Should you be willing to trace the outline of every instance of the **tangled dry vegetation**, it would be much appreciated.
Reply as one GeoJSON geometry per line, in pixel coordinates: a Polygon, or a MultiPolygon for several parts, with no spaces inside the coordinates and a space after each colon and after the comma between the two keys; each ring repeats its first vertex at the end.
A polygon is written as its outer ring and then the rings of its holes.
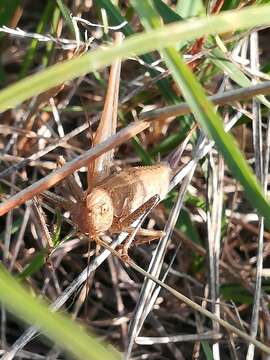
{"type": "MultiPolygon", "coordinates": [[[[243,359],[252,346],[242,336],[210,319],[139,273],[136,264],[202,307],[264,343],[269,343],[268,262],[270,233],[263,225],[263,220],[245,199],[243,190],[228,170],[221,155],[203,133],[185,104],[171,108],[171,99],[181,99],[181,93],[157,53],[152,53],[152,59],[134,57],[122,62],[120,81],[114,79],[110,94],[107,87],[111,79],[109,68],[67,82],[1,114],[0,127],[0,183],[5,215],[0,218],[1,230],[0,248],[3,264],[36,294],[47,299],[55,309],[60,309],[126,354],[126,358],[143,359],[211,359],[212,350],[216,359],[243,359]],[[171,190],[165,200],[157,205],[143,220],[142,228],[165,231],[161,240],[148,241],[145,237],[135,236],[135,244],[128,250],[134,266],[85,236],[73,223],[64,201],[76,199],[76,191],[86,190],[94,158],[113,148],[114,153],[108,165],[112,173],[138,165],[150,165],[162,161],[174,163],[177,174],[171,184],[171,190]],[[117,133],[111,138],[113,129],[95,134],[102,116],[106,125],[116,114],[117,109],[117,133]],[[257,276],[257,264],[261,262],[261,277],[257,276]],[[108,107],[104,106],[106,94],[110,102],[108,107]],[[4,202],[13,195],[14,202],[4,202]]],[[[224,53],[215,44],[210,48],[203,37],[188,43],[182,51],[189,66],[201,81],[208,95],[212,96],[227,127],[234,135],[245,156],[267,190],[270,130],[267,109],[255,96],[269,93],[269,59],[268,28],[257,31],[226,35],[223,40],[230,52],[224,53]],[[240,73],[251,80],[249,87],[236,83],[240,73]],[[225,59],[236,77],[228,76],[224,65],[225,59]],[[224,59],[217,59],[219,51],[224,59]]],[[[28,2],[15,8],[9,20],[1,28],[1,43],[2,63],[0,75],[5,86],[62,60],[81,56],[85,52],[115,41],[115,32],[125,32],[125,23],[120,22],[117,29],[92,26],[78,19],[83,18],[102,24],[106,13],[110,24],[110,12],[103,3],[64,1],[73,16],[73,25],[68,22],[60,2],[28,2]],[[86,40],[76,41],[76,31],[83,35],[87,29],[86,40]]],[[[30,332],[24,339],[20,337],[26,327],[2,308],[1,319],[1,352],[9,350],[14,343],[22,358],[41,359],[49,358],[62,359],[64,355],[43,337],[34,337],[30,332]]],[[[134,32],[143,30],[139,19],[129,2],[121,2],[118,8],[127,19],[134,32]]],[[[123,234],[106,234],[101,239],[114,247],[125,238],[123,234]]],[[[228,1],[212,1],[212,13],[219,13],[228,1]]],[[[254,358],[263,358],[256,346],[254,358]]],[[[175,7],[167,1],[173,11],[175,7]]]]}

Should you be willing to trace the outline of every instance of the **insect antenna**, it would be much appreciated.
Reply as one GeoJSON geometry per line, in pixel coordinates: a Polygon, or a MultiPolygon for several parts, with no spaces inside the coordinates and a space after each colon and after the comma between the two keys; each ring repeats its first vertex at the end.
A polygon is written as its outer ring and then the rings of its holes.
{"type": "MultiPolygon", "coordinates": [[[[89,124],[91,144],[92,147],[107,139],[116,133],[118,104],[121,64],[121,60],[117,59],[112,65],[110,71],[104,106],[100,122],[95,134],[93,135],[91,126],[87,112],[84,113],[89,124]]],[[[87,189],[86,194],[89,194],[97,184],[109,175],[111,170],[111,164],[114,154],[114,149],[113,149],[103,154],[98,158],[88,164],[87,175],[87,189]]],[[[87,263],[87,276],[85,294],[85,299],[88,299],[89,289],[89,273],[90,255],[88,256],[87,263]]],[[[118,31],[115,35],[115,44],[121,43],[123,39],[123,34],[118,31]]],[[[91,239],[96,242],[96,252],[98,252],[100,240],[96,234],[91,234],[91,239]]],[[[88,253],[90,254],[90,241],[89,240],[88,253]]],[[[87,300],[85,303],[85,311],[87,311],[87,300]]]]}
{"type": "MultiPolygon", "coordinates": [[[[87,167],[87,191],[85,192],[89,193],[93,190],[94,184],[94,180],[93,182],[94,177],[94,173],[95,161],[90,161],[87,167]]],[[[95,144],[94,139],[94,135],[91,122],[89,116],[89,114],[86,107],[86,102],[81,98],[80,100],[84,109],[84,114],[89,126],[88,129],[88,133],[90,141],[90,147],[93,147],[95,144]]]]}

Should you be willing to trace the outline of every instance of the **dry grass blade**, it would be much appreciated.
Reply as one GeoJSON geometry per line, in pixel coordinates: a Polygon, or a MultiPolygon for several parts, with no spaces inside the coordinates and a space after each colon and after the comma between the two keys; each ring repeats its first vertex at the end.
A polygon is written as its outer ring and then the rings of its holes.
{"type": "Polygon", "coordinates": [[[16,171],[17,171],[26,166],[33,161],[34,161],[40,158],[50,152],[56,148],[61,146],[65,146],[68,142],[71,139],[85,130],[89,127],[89,124],[85,123],[64,136],[64,137],[57,140],[43,149],[23,160],[17,164],[11,166],[1,172],[0,173],[0,178],[3,178],[11,174],[16,171]]]}
{"type": "MultiPolygon", "coordinates": [[[[129,264],[132,268],[140,273],[145,277],[149,279],[155,283],[162,288],[166,290],[175,297],[203,315],[218,323],[227,330],[232,332],[248,342],[253,344],[261,350],[267,354],[270,354],[270,347],[251,337],[251,336],[222,319],[216,316],[216,315],[202,307],[174,289],[162,281],[153,276],[139,266],[133,262],[129,260],[129,264]]],[[[115,250],[110,248],[110,245],[102,241],[102,245],[107,249],[114,255],[123,261],[121,255],[115,250]]]]}
{"type": "MultiPolygon", "coordinates": [[[[220,317],[220,254],[221,234],[222,220],[224,184],[223,185],[224,177],[224,162],[222,157],[218,156],[216,160],[217,164],[215,164],[215,158],[214,160],[211,151],[209,156],[212,173],[208,180],[208,184],[209,194],[211,190],[208,200],[210,205],[207,216],[208,227],[209,267],[209,276],[211,303],[211,311],[216,314],[217,317],[220,317]]],[[[216,360],[220,359],[220,354],[219,343],[217,340],[212,346],[214,359],[216,360]]],[[[214,322],[213,325],[213,332],[218,333],[220,330],[218,323],[214,322]]]]}
{"type": "MultiPolygon", "coordinates": [[[[175,225],[183,204],[185,193],[190,182],[196,167],[195,164],[186,177],[179,193],[175,204],[171,212],[165,227],[164,229],[165,237],[161,238],[150,263],[148,273],[155,277],[159,277],[169,240],[173,229],[175,225]]],[[[160,286],[153,295],[153,292],[156,284],[152,282],[148,276],[144,282],[136,307],[134,316],[130,324],[127,350],[125,355],[125,359],[129,359],[130,357],[135,340],[147,316],[152,308],[160,290],[160,286]]]]}
{"type": "MultiPolygon", "coordinates": [[[[250,330],[250,335],[255,338],[257,337],[259,318],[259,314],[262,301],[262,275],[263,263],[264,241],[264,218],[260,216],[259,218],[258,225],[259,234],[257,239],[258,243],[256,273],[256,280],[254,290],[254,303],[252,311],[250,330]]],[[[255,158],[255,170],[257,178],[262,182],[264,191],[267,194],[267,181],[263,174],[270,164],[264,162],[263,155],[262,120],[261,109],[261,104],[254,98],[252,103],[253,121],[253,142],[255,158]],[[265,165],[265,169],[263,169],[263,165],[265,165]]],[[[259,53],[258,34],[257,32],[253,32],[250,37],[250,47],[251,69],[255,70],[259,70],[259,53]]],[[[246,359],[249,360],[253,360],[254,356],[255,348],[254,344],[250,344],[248,348],[246,359]]],[[[265,152],[264,157],[268,156],[265,152]]],[[[252,80],[256,83],[256,79],[252,80]]]]}
{"type": "Polygon", "coordinates": [[[136,339],[136,343],[142,345],[164,344],[168,343],[177,342],[197,341],[210,340],[218,340],[222,339],[222,333],[207,332],[206,333],[193,335],[170,335],[166,337],[137,337],[136,339]]]}
{"type": "Polygon", "coordinates": [[[23,190],[17,194],[11,197],[0,205],[0,217],[15,207],[20,205],[31,199],[35,196],[55,185],[65,178],[73,173],[80,168],[87,165],[90,161],[95,159],[101,154],[118,146],[144,130],[150,125],[146,122],[138,122],[131,125],[119,131],[119,132],[102,143],[87,151],[82,155],[70,162],[66,163],[63,167],[58,169],[49,175],[23,190]]]}
{"type": "MultiPolygon", "coordinates": [[[[250,99],[257,95],[266,95],[270,93],[270,81],[265,81],[265,82],[254,85],[248,87],[235,89],[216,94],[208,97],[214,104],[219,105],[231,104],[240,101],[250,99]]],[[[191,113],[190,107],[185,103],[182,103],[170,106],[162,108],[149,111],[142,112],[139,119],[144,120],[165,119],[169,117],[185,115],[191,113]]]]}

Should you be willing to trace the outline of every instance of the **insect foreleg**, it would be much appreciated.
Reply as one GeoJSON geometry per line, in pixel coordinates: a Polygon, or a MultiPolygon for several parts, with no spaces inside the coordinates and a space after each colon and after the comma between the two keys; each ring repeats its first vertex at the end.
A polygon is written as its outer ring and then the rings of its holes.
{"type": "Polygon", "coordinates": [[[121,229],[130,227],[134,221],[141,217],[143,215],[147,216],[150,211],[156,206],[160,199],[159,195],[155,195],[152,197],[133,212],[125,217],[120,218],[117,222],[117,226],[121,227],[119,228],[121,229]]]}
{"type": "Polygon", "coordinates": [[[47,190],[40,195],[50,203],[54,205],[54,207],[60,207],[66,209],[64,210],[69,210],[74,204],[73,202],[62,197],[47,190]]]}
{"type": "Polygon", "coordinates": [[[141,229],[139,228],[141,224],[152,209],[156,206],[160,199],[159,195],[154,195],[156,196],[151,197],[148,201],[143,204],[137,209],[132,213],[130,214],[125,218],[121,219],[119,219],[117,224],[113,225],[116,226],[116,231],[122,230],[123,231],[130,230],[130,227],[133,222],[143,215],[141,219],[139,224],[134,228],[132,233],[131,234],[125,241],[121,246],[122,254],[122,256],[127,257],[128,257],[128,250],[135,236],[140,230],[144,230],[144,234],[146,234],[145,229],[141,229]]]}

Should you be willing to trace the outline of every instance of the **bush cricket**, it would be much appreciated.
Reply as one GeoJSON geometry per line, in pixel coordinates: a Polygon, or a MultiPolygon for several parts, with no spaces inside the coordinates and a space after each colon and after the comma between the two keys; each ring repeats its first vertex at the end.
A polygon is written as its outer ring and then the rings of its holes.
{"type": "MultiPolygon", "coordinates": [[[[102,155],[88,166],[88,189],[84,193],[72,177],[66,179],[66,182],[72,194],[76,201],[71,203],[66,201],[61,204],[70,212],[71,218],[76,224],[82,233],[86,234],[91,238],[98,242],[99,236],[108,230],[110,233],[125,232],[131,234],[135,230],[131,226],[135,221],[148,211],[160,200],[164,199],[169,189],[170,181],[174,172],[170,161],[149,166],[135,167],[124,169],[117,173],[111,174],[110,169],[113,156],[113,150],[102,155]]],[[[104,108],[99,125],[93,140],[93,146],[107,138],[116,132],[118,100],[121,62],[118,59],[111,67],[107,92],[105,100],[104,108]]],[[[154,238],[159,238],[164,232],[155,230],[138,229],[137,234],[154,238]]],[[[126,257],[132,236],[127,239],[122,247],[122,255],[126,257]]],[[[116,33],[116,43],[122,42],[122,34],[116,33]]]]}
{"type": "MultiPolygon", "coordinates": [[[[85,194],[83,200],[73,205],[70,210],[72,219],[79,227],[81,231],[96,239],[98,235],[108,230],[112,233],[124,231],[130,233],[135,230],[131,226],[133,222],[148,210],[160,199],[162,200],[166,195],[168,191],[172,172],[169,165],[161,163],[153,166],[137,167],[126,169],[110,176],[97,185],[91,192],[85,194]]],[[[159,237],[163,232],[142,229],[137,233],[146,236],[159,237]]],[[[127,255],[128,245],[128,240],[123,247],[123,255],[127,255]]]]}

